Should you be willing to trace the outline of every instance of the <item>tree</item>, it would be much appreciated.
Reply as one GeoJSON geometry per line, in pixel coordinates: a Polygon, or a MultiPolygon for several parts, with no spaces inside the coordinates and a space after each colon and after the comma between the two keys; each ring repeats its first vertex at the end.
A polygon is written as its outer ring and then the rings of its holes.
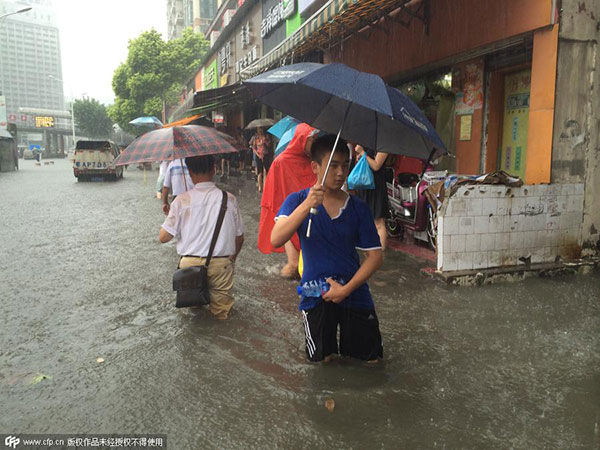
{"type": "Polygon", "coordinates": [[[153,29],[142,33],[139,37],[129,42],[127,59],[114,72],[112,84],[116,99],[114,104],[108,108],[109,117],[123,129],[134,133],[139,130],[134,129],[128,122],[140,116],[162,116],[163,102],[168,106],[175,106],[179,96],[172,94],[177,91],[181,92],[182,86],[194,75],[209,47],[209,43],[201,33],[196,33],[190,28],[186,28],[181,38],[165,42],[157,31],[153,29]]]}
{"type": "Polygon", "coordinates": [[[73,110],[76,126],[81,132],[89,137],[104,138],[109,137],[112,130],[113,123],[107,114],[107,108],[97,100],[92,98],[85,98],[83,99],[76,99],[73,104],[73,110]]]}

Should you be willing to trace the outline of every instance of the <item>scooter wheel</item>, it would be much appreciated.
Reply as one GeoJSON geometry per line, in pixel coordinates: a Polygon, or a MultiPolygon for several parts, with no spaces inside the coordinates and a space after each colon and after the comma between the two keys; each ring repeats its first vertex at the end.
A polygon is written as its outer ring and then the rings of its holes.
{"type": "Polygon", "coordinates": [[[388,236],[392,238],[399,237],[403,236],[403,231],[404,231],[403,227],[398,224],[395,220],[391,219],[387,219],[386,222],[386,231],[388,236]]]}

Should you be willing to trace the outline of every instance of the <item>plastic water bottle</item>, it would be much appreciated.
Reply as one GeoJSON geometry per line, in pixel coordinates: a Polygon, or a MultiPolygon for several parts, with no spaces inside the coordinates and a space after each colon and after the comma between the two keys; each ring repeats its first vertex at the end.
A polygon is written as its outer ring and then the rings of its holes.
{"type": "Polygon", "coordinates": [[[330,286],[323,278],[319,280],[313,280],[305,282],[301,285],[297,286],[297,291],[298,295],[302,295],[304,297],[320,297],[329,290],[330,286]]]}

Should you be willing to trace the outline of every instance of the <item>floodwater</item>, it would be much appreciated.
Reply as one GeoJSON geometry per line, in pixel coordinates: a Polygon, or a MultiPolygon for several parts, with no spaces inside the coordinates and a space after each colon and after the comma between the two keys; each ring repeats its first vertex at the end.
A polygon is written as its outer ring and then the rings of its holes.
{"type": "Polygon", "coordinates": [[[235,283],[236,313],[226,322],[175,309],[170,280],[178,258],[173,245],[159,245],[157,235],[163,216],[153,193],[157,172],[143,173],[131,167],[119,183],[76,183],[67,161],[56,159],[54,165],[34,166],[32,161],[21,161],[21,172],[0,174],[0,216],[2,235],[0,243],[0,406],[0,433],[166,433],[170,449],[326,448],[365,449],[600,449],[600,276],[595,275],[528,279],[522,282],[469,288],[445,286],[420,275],[421,262],[388,250],[384,265],[371,282],[383,334],[385,362],[373,368],[341,359],[327,365],[306,363],[303,349],[303,333],[293,282],[280,280],[276,274],[283,263],[282,255],[260,255],[255,246],[259,214],[258,199],[252,182],[233,179],[227,187],[238,196],[246,226],[246,244],[237,262],[235,283]],[[329,398],[336,403],[332,413],[324,405],[329,398]],[[42,373],[49,378],[33,384],[42,373]]]}

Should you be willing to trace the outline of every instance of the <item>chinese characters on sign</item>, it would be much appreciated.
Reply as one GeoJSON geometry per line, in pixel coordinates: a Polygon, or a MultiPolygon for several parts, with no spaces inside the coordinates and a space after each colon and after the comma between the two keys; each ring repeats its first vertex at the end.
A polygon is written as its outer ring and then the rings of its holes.
{"type": "Polygon", "coordinates": [[[54,117],[48,116],[35,116],[35,127],[38,128],[50,128],[54,127],[54,117]]]}
{"type": "Polygon", "coordinates": [[[255,45],[246,55],[236,62],[236,74],[238,74],[244,69],[258,59],[258,47],[255,45]]]}
{"type": "Polygon", "coordinates": [[[226,74],[231,64],[231,42],[227,42],[225,46],[221,48],[218,52],[219,66],[219,75],[222,75],[226,74]]]}
{"type": "Polygon", "coordinates": [[[251,43],[251,35],[250,24],[248,21],[246,24],[242,26],[240,34],[241,42],[241,47],[244,49],[248,47],[251,43]]]}
{"type": "Polygon", "coordinates": [[[282,22],[293,15],[295,11],[295,0],[280,0],[278,3],[269,9],[266,16],[261,23],[261,37],[264,38],[282,22]]]}

